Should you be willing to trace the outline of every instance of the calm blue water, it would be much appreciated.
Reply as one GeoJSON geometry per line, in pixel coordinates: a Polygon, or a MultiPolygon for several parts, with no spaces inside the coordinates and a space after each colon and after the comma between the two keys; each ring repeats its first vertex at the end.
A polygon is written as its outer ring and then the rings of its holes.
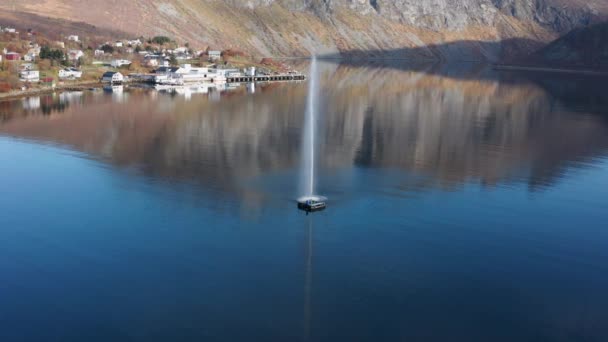
{"type": "Polygon", "coordinates": [[[322,63],[323,87],[321,98],[319,192],[329,197],[329,210],[309,216],[295,209],[307,84],[288,84],[188,95],[133,89],[66,94],[0,104],[0,341],[436,341],[608,341],[608,113],[601,97],[587,91],[572,93],[572,84],[593,83],[587,80],[523,79],[516,75],[424,73],[395,67],[353,67],[322,63]]]}

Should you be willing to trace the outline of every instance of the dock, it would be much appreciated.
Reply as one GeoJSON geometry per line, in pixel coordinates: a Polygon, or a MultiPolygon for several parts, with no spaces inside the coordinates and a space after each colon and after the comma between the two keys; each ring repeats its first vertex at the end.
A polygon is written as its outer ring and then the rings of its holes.
{"type": "Polygon", "coordinates": [[[228,76],[225,81],[228,83],[256,82],[268,82],[291,81],[301,81],[306,79],[305,75],[297,73],[293,73],[289,74],[264,75],[248,76],[244,75],[240,76],[228,76]]]}

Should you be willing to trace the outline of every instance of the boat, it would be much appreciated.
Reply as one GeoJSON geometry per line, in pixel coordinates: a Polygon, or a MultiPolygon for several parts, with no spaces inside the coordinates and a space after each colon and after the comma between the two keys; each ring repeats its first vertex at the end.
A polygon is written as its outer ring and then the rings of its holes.
{"type": "Polygon", "coordinates": [[[302,198],[298,200],[298,209],[308,212],[314,212],[321,211],[326,209],[326,202],[322,199],[320,198],[310,197],[308,198],[302,198]]]}

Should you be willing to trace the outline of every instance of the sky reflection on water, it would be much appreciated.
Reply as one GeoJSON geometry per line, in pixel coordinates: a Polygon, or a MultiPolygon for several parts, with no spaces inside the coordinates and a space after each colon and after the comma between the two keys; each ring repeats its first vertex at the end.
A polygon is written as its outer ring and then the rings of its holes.
{"type": "Polygon", "coordinates": [[[499,74],[480,66],[448,73],[429,67],[422,72],[387,65],[352,66],[323,62],[320,114],[318,190],[330,198],[328,211],[306,217],[295,209],[307,83],[258,85],[219,92],[214,90],[175,94],[132,88],[119,92],[99,91],[54,95],[0,103],[0,171],[2,175],[0,261],[0,326],[0,340],[198,340],[213,341],[262,340],[270,341],[303,340],[512,341],[516,340],[599,341],[607,339],[608,261],[605,200],[608,196],[608,124],[605,101],[587,89],[597,81],[544,78],[499,74]]]}

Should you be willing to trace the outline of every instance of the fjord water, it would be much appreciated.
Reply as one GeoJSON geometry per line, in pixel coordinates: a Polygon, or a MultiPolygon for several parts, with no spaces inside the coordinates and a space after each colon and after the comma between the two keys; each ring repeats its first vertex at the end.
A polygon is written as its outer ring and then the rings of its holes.
{"type": "Polygon", "coordinates": [[[608,107],[600,79],[499,74],[484,66],[348,65],[319,61],[318,129],[316,133],[317,191],[330,197],[328,211],[308,216],[296,210],[308,89],[307,83],[272,84],[195,94],[191,90],[169,93],[137,88],[52,95],[0,103],[0,341],[339,341],[603,341],[608,339],[608,205],[608,107]]]}

